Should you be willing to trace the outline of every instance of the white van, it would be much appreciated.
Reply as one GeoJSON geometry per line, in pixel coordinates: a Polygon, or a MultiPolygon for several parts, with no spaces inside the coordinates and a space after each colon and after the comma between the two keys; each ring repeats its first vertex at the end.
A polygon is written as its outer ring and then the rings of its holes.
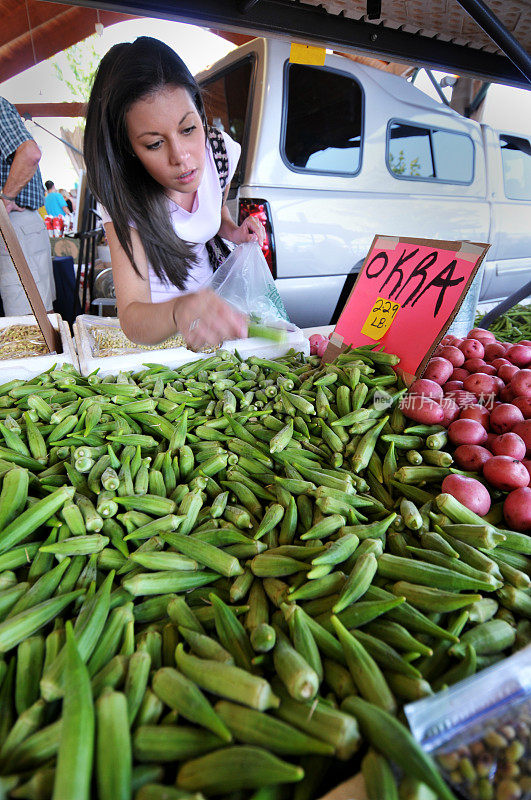
{"type": "Polygon", "coordinates": [[[522,286],[531,276],[531,145],[529,137],[498,132],[463,117],[429,97],[402,78],[357,63],[340,56],[327,54],[324,67],[289,63],[290,43],[257,38],[238,48],[196,77],[204,90],[209,122],[222,128],[242,144],[242,156],[231,186],[229,205],[236,220],[250,213],[259,213],[269,234],[265,254],[290,318],[301,327],[335,322],[375,234],[467,240],[492,243],[485,264],[481,301],[500,299],[522,286]]]}

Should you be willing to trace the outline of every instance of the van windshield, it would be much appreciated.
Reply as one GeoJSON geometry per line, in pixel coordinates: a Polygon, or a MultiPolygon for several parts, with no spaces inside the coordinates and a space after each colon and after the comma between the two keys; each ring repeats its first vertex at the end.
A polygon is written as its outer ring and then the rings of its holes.
{"type": "Polygon", "coordinates": [[[286,120],[284,132],[284,150],[286,158],[293,168],[330,173],[355,174],[359,171],[361,163],[361,144],[363,97],[361,88],[355,79],[340,72],[291,63],[288,68],[286,99],[286,120]]]}

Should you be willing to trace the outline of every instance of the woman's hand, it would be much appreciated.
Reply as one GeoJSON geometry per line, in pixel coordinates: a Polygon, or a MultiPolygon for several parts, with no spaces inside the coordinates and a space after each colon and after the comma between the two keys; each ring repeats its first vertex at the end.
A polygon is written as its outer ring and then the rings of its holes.
{"type": "Polygon", "coordinates": [[[255,241],[261,246],[265,239],[265,229],[261,221],[254,215],[250,215],[245,218],[239,227],[237,227],[231,232],[230,239],[234,244],[240,244],[255,241]]]}
{"type": "Polygon", "coordinates": [[[180,296],[174,300],[173,316],[178,332],[183,336],[189,349],[198,351],[205,346],[215,346],[226,340],[247,337],[247,320],[244,315],[233,309],[210,289],[204,289],[197,292],[180,296]]]}

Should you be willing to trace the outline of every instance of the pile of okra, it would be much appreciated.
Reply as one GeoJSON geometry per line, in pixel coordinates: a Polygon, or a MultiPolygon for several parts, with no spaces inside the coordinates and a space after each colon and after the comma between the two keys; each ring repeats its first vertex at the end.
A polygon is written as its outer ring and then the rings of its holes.
{"type": "Polygon", "coordinates": [[[149,363],[140,373],[84,377],[63,365],[26,382],[15,379],[0,389],[0,797],[65,800],[183,800],[214,795],[225,800],[316,800],[342,776],[362,768],[370,800],[425,797],[455,798],[430,758],[415,744],[404,721],[403,704],[438,691],[519,649],[531,641],[531,536],[501,529],[498,505],[487,519],[478,518],[439,488],[442,480],[453,468],[443,428],[408,425],[399,407],[405,390],[395,372],[396,356],[369,348],[347,350],[329,365],[293,352],[275,361],[220,352],[177,369],[149,363]]]}
{"type": "MultiPolygon", "coordinates": [[[[507,310],[503,315],[499,317],[489,326],[489,330],[496,335],[497,339],[516,343],[531,338],[531,305],[518,304],[507,310]]],[[[480,313],[476,315],[476,324],[479,325],[484,314],[480,313]]]]}

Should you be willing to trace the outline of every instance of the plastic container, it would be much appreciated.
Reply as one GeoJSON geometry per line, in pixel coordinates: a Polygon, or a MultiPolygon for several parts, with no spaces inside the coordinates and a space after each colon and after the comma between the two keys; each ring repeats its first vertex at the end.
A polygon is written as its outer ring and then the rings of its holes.
{"type": "Polygon", "coordinates": [[[433,755],[447,781],[468,800],[510,798],[521,800],[531,800],[531,644],[517,653],[435,695],[405,706],[405,711],[413,734],[425,750],[433,755]]]}
{"type": "Polygon", "coordinates": [[[460,308],[446,333],[459,337],[464,338],[469,331],[475,327],[475,318],[479,300],[484,271],[484,262],[482,262],[479,267],[477,272],[463,301],[460,308]]]}
{"type": "MultiPolygon", "coordinates": [[[[118,355],[102,356],[95,353],[93,328],[108,327],[120,330],[119,321],[115,318],[105,318],[93,315],[79,315],[74,324],[74,333],[77,349],[81,374],[87,375],[96,370],[102,376],[115,374],[120,371],[138,370],[146,363],[157,363],[175,367],[202,358],[210,357],[212,353],[197,353],[182,347],[163,349],[143,349],[139,347],[118,355]]],[[[223,342],[223,349],[233,352],[237,350],[243,358],[253,355],[269,358],[277,358],[286,354],[290,348],[309,356],[309,342],[300,329],[293,326],[293,330],[288,330],[286,340],[281,344],[258,338],[250,338],[223,342]]]]}
{"type": "MultiPolygon", "coordinates": [[[[52,325],[59,333],[62,348],[62,352],[33,356],[20,357],[0,360],[0,384],[5,383],[13,379],[30,379],[45,371],[54,365],[60,365],[66,363],[71,364],[79,370],[79,363],[67,323],[56,313],[49,313],[48,317],[52,325]]],[[[37,325],[35,315],[21,315],[23,316],[0,317],[0,331],[15,325],[37,325]]]]}

